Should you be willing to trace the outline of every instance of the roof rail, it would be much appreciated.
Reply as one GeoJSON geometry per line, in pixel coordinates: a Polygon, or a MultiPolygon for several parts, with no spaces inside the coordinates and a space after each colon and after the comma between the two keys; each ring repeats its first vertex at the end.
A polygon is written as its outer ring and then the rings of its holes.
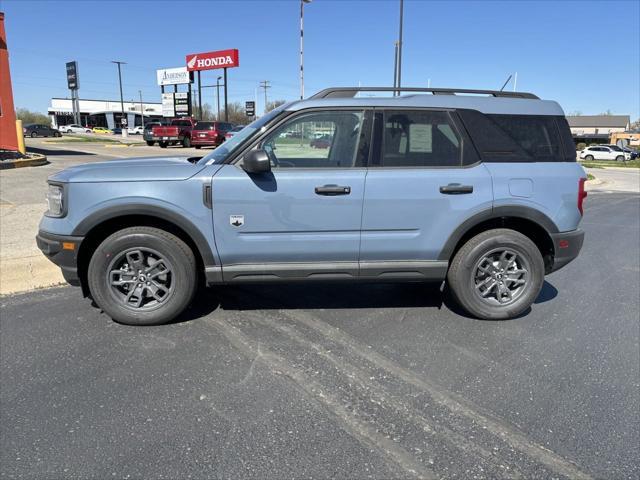
{"type": "Polygon", "coordinates": [[[539,97],[531,93],[489,90],[463,89],[443,88],[426,88],[404,87],[397,88],[393,87],[334,87],[322,90],[311,97],[311,99],[330,98],[351,98],[360,92],[410,92],[431,93],[435,95],[475,94],[483,94],[498,97],[533,99],[539,99],[539,97]]]}

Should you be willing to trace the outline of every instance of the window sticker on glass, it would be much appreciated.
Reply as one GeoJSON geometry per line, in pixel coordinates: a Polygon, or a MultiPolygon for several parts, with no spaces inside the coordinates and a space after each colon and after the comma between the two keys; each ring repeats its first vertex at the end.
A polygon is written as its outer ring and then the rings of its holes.
{"type": "Polygon", "coordinates": [[[409,152],[428,153],[432,152],[432,124],[420,124],[414,123],[409,125],[409,143],[410,141],[409,152]]]}

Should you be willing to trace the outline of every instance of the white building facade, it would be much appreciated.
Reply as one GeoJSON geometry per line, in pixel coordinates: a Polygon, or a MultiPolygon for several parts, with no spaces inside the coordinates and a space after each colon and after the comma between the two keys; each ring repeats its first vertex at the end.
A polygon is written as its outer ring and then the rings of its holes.
{"type": "MultiPolygon", "coordinates": [[[[121,126],[122,108],[120,101],[104,100],[80,99],[79,104],[81,125],[91,127],[103,127],[111,129],[121,126]]],[[[124,114],[127,119],[127,126],[138,126],[153,120],[162,120],[162,103],[124,101],[124,114]]],[[[52,98],[48,110],[52,127],[57,127],[74,123],[72,103],[71,98],[52,98]]]]}

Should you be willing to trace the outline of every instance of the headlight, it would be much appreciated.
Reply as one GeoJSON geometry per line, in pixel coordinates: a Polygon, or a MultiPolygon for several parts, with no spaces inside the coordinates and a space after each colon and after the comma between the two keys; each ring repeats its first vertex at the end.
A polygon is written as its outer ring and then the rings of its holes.
{"type": "Polygon", "coordinates": [[[64,190],[63,185],[49,184],[47,194],[46,193],[47,209],[45,215],[52,217],[61,217],[65,215],[64,207],[65,209],[64,200],[64,190]]]}

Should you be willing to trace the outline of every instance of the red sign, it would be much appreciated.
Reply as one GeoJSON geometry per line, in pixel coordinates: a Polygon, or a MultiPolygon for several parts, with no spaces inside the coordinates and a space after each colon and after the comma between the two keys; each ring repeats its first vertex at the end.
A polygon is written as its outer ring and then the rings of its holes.
{"type": "Polygon", "coordinates": [[[194,71],[214,69],[237,67],[239,66],[239,53],[237,49],[230,49],[218,51],[186,55],[186,63],[188,71],[194,71]]]}

